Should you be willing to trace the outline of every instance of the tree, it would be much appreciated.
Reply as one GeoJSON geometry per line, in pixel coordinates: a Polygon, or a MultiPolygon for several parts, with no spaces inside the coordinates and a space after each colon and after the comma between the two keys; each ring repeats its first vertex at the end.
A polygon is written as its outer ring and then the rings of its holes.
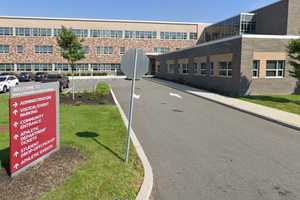
{"type": "Polygon", "coordinates": [[[287,50],[288,54],[290,58],[289,64],[290,63],[292,65],[294,69],[290,71],[291,76],[292,76],[300,80],[300,37],[299,39],[291,40],[289,43],[287,50]]]}
{"type": "Polygon", "coordinates": [[[72,72],[73,82],[72,93],[73,101],[75,98],[75,87],[74,83],[75,83],[74,79],[75,63],[80,60],[85,58],[85,53],[81,43],[84,41],[82,40],[81,40],[76,36],[72,30],[73,29],[68,29],[64,27],[62,27],[62,29],[57,38],[57,42],[61,49],[61,56],[67,60],[71,66],[72,72]]]}

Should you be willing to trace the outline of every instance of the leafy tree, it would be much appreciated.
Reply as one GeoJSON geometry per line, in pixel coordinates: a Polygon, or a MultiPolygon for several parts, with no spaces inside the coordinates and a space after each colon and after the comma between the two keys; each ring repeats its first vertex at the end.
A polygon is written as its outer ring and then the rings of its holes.
{"type": "Polygon", "coordinates": [[[67,60],[71,66],[72,72],[73,82],[73,86],[72,91],[73,101],[75,98],[75,90],[74,79],[75,63],[78,61],[85,58],[85,53],[81,43],[84,41],[82,40],[81,40],[76,36],[72,30],[73,29],[67,29],[66,27],[62,27],[62,29],[57,38],[57,42],[61,49],[61,56],[67,60]]]}
{"type": "Polygon", "coordinates": [[[290,40],[287,50],[288,54],[290,58],[289,64],[290,63],[293,67],[294,68],[291,72],[290,70],[291,75],[299,80],[300,80],[300,39],[296,39],[291,41],[290,40]]]}

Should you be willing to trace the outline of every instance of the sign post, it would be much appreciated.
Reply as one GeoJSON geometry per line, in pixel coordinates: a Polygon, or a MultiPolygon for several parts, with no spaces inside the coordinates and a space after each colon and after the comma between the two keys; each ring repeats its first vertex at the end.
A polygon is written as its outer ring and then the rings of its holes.
{"type": "Polygon", "coordinates": [[[59,149],[59,82],[53,83],[46,83],[27,86],[18,86],[11,89],[10,94],[9,104],[10,134],[10,175],[13,177],[19,174],[30,167],[36,164],[47,157],[51,154],[59,149]]]}
{"type": "Polygon", "coordinates": [[[148,72],[149,68],[149,60],[142,49],[129,49],[126,53],[122,58],[121,67],[122,72],[126,75],[128,79],[132,79],[131,89],[130,102],[129,116],[128,127],[128,135],[126,147],[125,158],[125,162],[128,163],[129,157],[130,148],[131,136],[131,132],[133,113],[134,100],[135,90],[135,85],[136,79],[141,79],[143,75],[144,75],[148,72]]]}

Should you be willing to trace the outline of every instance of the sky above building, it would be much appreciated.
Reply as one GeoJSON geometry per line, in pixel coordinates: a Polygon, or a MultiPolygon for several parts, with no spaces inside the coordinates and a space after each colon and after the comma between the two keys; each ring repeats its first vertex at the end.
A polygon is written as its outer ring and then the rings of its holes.
{"type": "Polygon", "coordinates": [[[277,1],[278,0],[180,0],[149,0],[145,1],[139,0],[115,0],[111,1],[95,0],[6,0],[2,0],[0,8],[0,15],[5,16],[32,16],[55,17],[68,17],[85,18],[108,19],[151,20],[177,21],[198,22],[206,22],[213,23],[238,14],[242,12],[250,11],[277,1]]]}

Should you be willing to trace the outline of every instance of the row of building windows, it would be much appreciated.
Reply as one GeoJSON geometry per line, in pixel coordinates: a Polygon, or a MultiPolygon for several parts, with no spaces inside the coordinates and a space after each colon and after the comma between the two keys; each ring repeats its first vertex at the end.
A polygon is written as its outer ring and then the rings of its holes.
{"type": "MultiPolygon", "coordinates": [[[[205,76],[209,75],[214,76],[214,62],[211,62],[208,67],[207,63],[181,64],[168,64],[168,73],[176,73],[176,70],[177,71],[182,74],[197,74],[205,76]]],[[[286,62],[283,60],[267,60],[266,62],[265,77],[268,78],[283,78],[285,74],[285,66],[286,62]]],[[[218,76],[223,77],[232,77],[232,62],[225,62],[221,61],[223,62],[218,62],[218,76]]],[[[260,60],[254,60],[253,63],[252,70],[252,74],[253,78],[259,78],[260,76],[260,60]]]]}
{"type": "Polygon", "coordinates": [[[91,30],[90,35],[91,33],[91,37],[109,38],[123,38],[123,31],[119,30],[91,30]]]}
{"type": "Polygon", "coordinates": [[[18,28],[17,26],[16,31],[16,36],[51,36],[52,32],[52,30],[48,28],[18,28]]]}
{"type": "MultiPolygon", "coordinates": [[[[17,64],[16,66],[16,70],[22,72],[40,72],[61,71],[70,71],[72,70],[70,65],[68,64],[64,64],[60,63],[52,65],[53,64],[33,63],[25,63],[21,64],[17,64]]],[[[76,71],[107,71],[107,72],[111,71],[120,70],[120,64],[100,63],[98,64],[75,64],[75,67],[76,71]]],[[[5,72],[15,71],[14,64],[5,63],[1,63],[0,66],[0,71],[5,72]]]]}
{"type": "MultiPolygon", "coordinates": [[[[169,64],[168,67],[168,73],[176,73],[176,71],[177,71],[182,74],[196,74],[204,76],[211,75],[209,76],[214,76],[214,62],[212,62],[208,64],[207,63],[203,63],[183,64],[169,64]]],[[[230,62],[218,62],[218,67],[219,65],[218,72],[218,76],[225,77],[232,77],[232,63],[230,62]]]]}
{"type": "MultiPolygon", "coordinates": [[[[52,45],[35,45],[34,48],[35,53],[40,54],[53,54],[54,48],[52,45]]],[[[99,55],[112,55],[114,50],[114,48],[112,47],[103,46],[101,47],[96,47],[96,54],[99,55]]],[[[154,50],[155,53],[166,53],[170,51],[170,48],[164,47],[158,47],[154,48],[154,50]]],[[[10,47],[11,46],[7,45],[0,44],[0,53],[9,53],[10,51],[10,47]]],[[[24,46],[22,45],[17,45],[16,48],[16,52],[19,54],[24,53],[24,46]]],[[[85,54],[90,54],[90,47],[88,46],[83,46],[83,47],[85,54]]],[[[124,47],[120,47],[119,52],[120,55],[124,55],[126,51],[126,48],[124,47]]]]}
{"type": "MultiPolygon", "coordinates": [[[[113,30],[91,29],[92,30],[86,29],[72,29],[74,34],[79,37],[89,37],[112,38],[121,38],[144,39],[157,39],[158,35],[156,31],[147,31],[125,30],[126,31],[118,30],[113,30]]],[[[33,28],[15,27],[15,35],[18,36],[34,37],[41,36],[48,36],[48,37],[52,36],[52,28],[33,28]]],[[[190,32],[188,37],[188,32],[160,32],[160,39],[163,40],[197,40],[198,36],[197,32],[190,32]]],[[[0,27],[0,36],[14,36],[14,28],[10,27],[0,27]]],[[[58,36],[62,29],[60,28],[54,28],[53,31],[53,36],[58,36]]]]}

